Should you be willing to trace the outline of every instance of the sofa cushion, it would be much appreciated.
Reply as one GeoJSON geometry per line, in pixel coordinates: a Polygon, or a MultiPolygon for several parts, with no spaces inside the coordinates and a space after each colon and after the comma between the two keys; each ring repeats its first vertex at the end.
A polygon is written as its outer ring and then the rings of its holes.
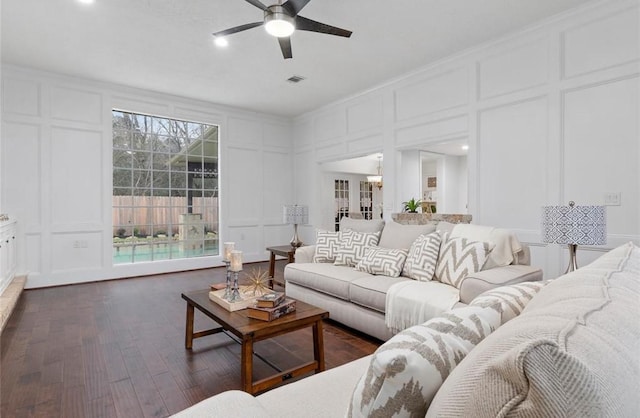
{"type": "Polygon", "coordinates": [[[446,233],[442,239],[435,275],[440,282],[460,288],[463,279],[468,275],[481,270],[491,249],[490,244],[478,241],[471,241],[466,238],[458,237],[450,237],[446,233]]]}
{"type": "Polygon", "coordinates": [[[597,417],[640,416],[640,363],[637,358],[640,345],[640,309],[638,301],[640,294],[640,249],[629,243],[611,251],[589,265],[552,281],[533,298],[518,317],[506,323],[468,355],[449,377],[436,396],[428,413],[428,417],[455,416],[493,417],[498,416],[566,416],[597,417]]]}
{"type": "Polygon", "coordinates": [[[374,276],[368,275],[354,280],[350,284],[350,301],[359,305],[384,313],[385,311],[386,295],[388,290],[393,284],[404,281],[411,280],[403,277],[374,276]]]}
{"type": "Polygon", "coordinates": [[[377,349],[372,358],[369,367],[354,389],[347,417],[419,417],[424,416],[433,397],[449,374],[472,348],[499,326],[500,316],[494,309],[478,307],[467,307],[449,311],[420,325],[413,326],[396,335],[377,349]]]}
{"type": "Polygon", "coordinates": [[[434,275],[441,241],[440,233],[434,231],[433,233],[420,235],[412,244],[410,248],[403,268],[402,275],[420,281],[431,281],[434,275]]]}
{"type": "Polygon", "coordinates": [[[381,220],[373,220],[355,219],[348,217],[343,217],[340,221],[340,231],[345,231],[349,229],[358,232],[369,232],[369,233],[382,231],[385,225],[385,221],[380,219],[381,220]]]}
{"type": "Polygon", "coordinates": [[[367,273],[361,272],[346,266],[336,266],[332,264],[324,263],[290,263],[285,268],[285,278],[287,282],[291,282],[344,300],[349,300],[349,286],[352,281],[361,278],[371,276],[367,273]]]}
{"type": "Polygon", "coordinates": [[[366,248],[376,246],[379,240],[380,232],[369,233],[350,230],[341,231],[341,242],[336,253],[336,257],[334,264],[338,266],[355,266],[363,256],[366,248]]]}
{"type": "Polygon", "coordinates": [[[436,227],[435,224],[417,225],[404,225],[392,221],[386,223],[382,232],[378,246],[386,248],[403,249],[408,250],[416,239],[423,234],[428,234],[435,231],[436,227]]]}
{"type": "Polygon", "coordinates": [[[315,253],[312,261],[318,263],[323,262],[329,262],[333,263],[335,261],[335,257],[341,241],[341,233],[332,231],[318,230],[316,234],[316,244],[315,253]]]}
{"type": "Polygon", "coordinates": [[[402,271],[407,255],[406,250],[375,247],[367,247],[365,250],[364,255],[355,266],[357,270],[369,273],[375,275],[383,275],[391,277],[398,277],[402,271]]]}
{"type": "Polygon", "coordinates": [[[469,306],[477,306],[490,307],[498,310],[501,314],[503,324],[519,315],[528,303],[549,281],[539,281],[535,282],[525,282],[506,286],[502,286],[485,292],[474,299],[469,306]]]}

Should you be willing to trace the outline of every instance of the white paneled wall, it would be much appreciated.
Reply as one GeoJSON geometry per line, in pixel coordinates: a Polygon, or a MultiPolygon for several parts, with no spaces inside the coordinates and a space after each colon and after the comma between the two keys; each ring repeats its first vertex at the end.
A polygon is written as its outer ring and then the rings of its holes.
{"type": "Polygon", "coordinates": [[[220,242],[233,239],[244,253],[246,261],[267,260],[266,245],[286,243],[290,238],[290,226],[282,224],[282,205],[293,202],[291,122],[287,119],[236,110],[212,104],[9,66],[2,68],[2,168],[0,208],[18,222],[18,273],[29,273],[27,287],[37,287],[208,267],[221,264],[220,257],[212,257],[112,266],[111,191],[112,187],[111,112],[112,108],[220,125],[221,219],[220,242]]]}
{"type": "MultiPolygon", "coordinates": [[[[540,207],[546,204],[565,204],[570,200],[585,204],[603,204],[605,192],[621,192],[622,205],[608,207],[608,246],[579,249],[579,264],[588,263],[606,250],[628,240],[640,241],[640,134],[639,130],[640,54],[640,35],[638,1],[627,0],[594,2],[507,37],[448,58],[402,78],[301,116],[294,121],[296,169],[305,174],[297,177],[295,188],[297,199],[323,211],[325,190],[309,193],[306,185],[327,188],[318,176],[318,163],[383,151],[385,217],[401,209],[406,183],[400,153],[420,149],[426,144],[466,137],[470,146],[468,162],[468,209],[476,223],[514,229],[522,241],[531,244],[533,263],[544,269],[546,277],[556,277],[567,265],[566,248],[540,243],[540,207]]],[[[322,217],[311,212],[312,220],[318,223],[322,217]]]]}

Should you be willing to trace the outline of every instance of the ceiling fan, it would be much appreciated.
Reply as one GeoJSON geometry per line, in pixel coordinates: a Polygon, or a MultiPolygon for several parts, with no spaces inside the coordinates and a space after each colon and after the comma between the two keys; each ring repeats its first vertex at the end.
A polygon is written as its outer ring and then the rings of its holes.
{"type": "Polygon", "coordinates": [[[350,38],[352,32],[344,29],[339,28],[305,18],[298,14],[311,0],[288,0],[282,4],[280,3],[268,6],[264,5],[260,0],[244,0],[254,6],[264,11],[264,20],[259,22],[255,22],[242,25],[214,33],[212,34],[217,40],[228,35],[264,25],[267,32],[278,39],[284,59],[292,58],[291,42],[290,36],[296,29],[321,33],[350,38]]]}

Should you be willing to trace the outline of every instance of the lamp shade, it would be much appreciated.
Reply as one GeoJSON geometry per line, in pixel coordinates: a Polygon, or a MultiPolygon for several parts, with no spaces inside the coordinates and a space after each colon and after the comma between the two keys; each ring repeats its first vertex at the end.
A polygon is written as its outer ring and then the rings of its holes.
{"type": "Polygon", "coordinates": [[[287,224],[292,224],[296,225],[308,223],[308,206],[304,205],[283,205],[283,222],[287,224]]]}
{"type": "Polygon", "coordinates": [[[602,245],[606,244],[606,215],[605,206],[575,206],[571,201],[569,206],[543,206],[542,211],[542,241],[546,243],[585,245],[602,245]]]}

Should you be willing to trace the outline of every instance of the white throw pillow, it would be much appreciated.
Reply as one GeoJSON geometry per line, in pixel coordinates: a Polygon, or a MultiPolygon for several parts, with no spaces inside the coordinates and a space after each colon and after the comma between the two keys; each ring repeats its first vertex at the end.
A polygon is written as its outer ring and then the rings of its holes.
{"type": "Polygon", "coordinates": [[[486,261],[492,246],[488,243],[477,241],[471,241],[462,237],[456,237],[450,238],[448,234],[445,234],[442,239],[436,270],[436,279],[443,283],[459,288],[464,278],[473,273],[480,271],[486,261]]]}
{"type": "Polygon", "coordinates": [[[399,249],[392,249],[377,247],[367,247],[365,251],[364,255],[356,265],[355,268],[360,271],[375,275],[383,275],[391,277],[398,277],[402,271],[407,255],[407,251],[399,249]]]}
{"type": "Polygon", "coordinates": [[[420,281],[428,281],[432,280],[437,264],[441,240],[440,234],[437,231],[432,233],[421,235],[414,241],[409,250],[408,255],[403,268],[402,275],[420,281]]]}
{"type": "Polygon", "coordinates": [[[349,266],[354,267],[364,255],[365,248],[376,246],[380,236],[380,232],[372,233],[362,233],[351,230],[342,231],[342,238],[341,243],[336,253],[334,265],[349,266]]]}
{"type": "Polygon", "coordinates": [[[451,310],[422,324],[411,327],[396,335],[377,349],[366,372],[361,378],[354,389],[347,417],[424,417],[433,398],[444,381],[451,372],[473,348],[500,326],[500,314],[493,309],[476,306],[451,310]]]}
{"type": "Polygon", "coordinates": [[[548,281],[538,281],[536,282],[526,282],[494,288],[483,293],[478,296],[471,301],[470,306],[476,306],[489,307],[494,309],[501,313],[502,319],[501,323],[503,324],[519,315],[531,299],[545,286],[550,282],[548,281]]]}
{"type": "Polygon", "coordinates": [[[318,230],[317,233],[315,253],[313,259],[313,263],[321,263],[334,262],[336,253],[340,245],[341,239],[341,233],[337,232],[322,230],[318,230]]]}

